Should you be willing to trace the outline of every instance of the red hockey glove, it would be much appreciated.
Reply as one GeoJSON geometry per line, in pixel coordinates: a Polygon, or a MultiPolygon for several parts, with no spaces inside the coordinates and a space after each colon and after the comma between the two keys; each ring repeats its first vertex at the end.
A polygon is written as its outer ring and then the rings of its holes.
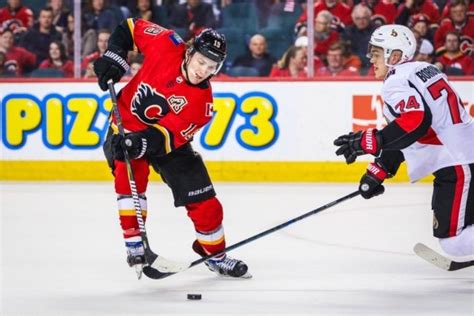
{"type": "Polygon", "coordinates": [[[368,167],[366,173],[362,177],[360,181],[359,190],[363,198],[368,199],[381,194],[384,193],[384,187],[382,184],[383,182],[389,175],[382,166],[376,163],[371,163],[368,167]]]}
{"type": "Polygon", "coordinates": [[[375,129],[369,129],[366,131],[359,131],[356,133],[351,132],[351,133],[338,137],[333,144],[339,147],[336,152],[336,155],[344,155],[347,164],[350,164],[354,162],[358,156],[366,154],[371,154],[377,157],[380,153],[382,145],[382,138],[379,132],[375,129]]]}

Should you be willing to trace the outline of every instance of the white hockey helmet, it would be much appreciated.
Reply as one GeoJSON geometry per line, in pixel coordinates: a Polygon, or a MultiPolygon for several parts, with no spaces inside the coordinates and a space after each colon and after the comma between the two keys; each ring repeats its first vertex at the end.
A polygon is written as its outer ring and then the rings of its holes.
{"type": "Polygon", "coordinates": [[[405,26],[396,24],[392,24],[388,25],[383,25],[374,30],[369,41],[368,56],[370,59],[370,50],[372,46],[383,48],[385,63],[388,66],[394,66],[388,64],[388,60],[393,51],[398,50],[402,52],[402,58],[397,64],[412,60],[415,54],[417,46],[416,38],[411,30],[405,26]]]}

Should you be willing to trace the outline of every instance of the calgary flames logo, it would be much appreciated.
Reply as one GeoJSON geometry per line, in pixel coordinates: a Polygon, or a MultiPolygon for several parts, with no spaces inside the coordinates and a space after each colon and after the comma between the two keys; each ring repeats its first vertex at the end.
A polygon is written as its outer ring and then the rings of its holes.
{"type": "Polygon", "coordinates": [[[157,92],[156,90],[149,85],[143,82],[141,82],[131,101],[131,109],[132,113],[138,117],[143,123],[150,125],[156,124],[158,121],[168,113],[170,109],[165,97],[157,92]]]}

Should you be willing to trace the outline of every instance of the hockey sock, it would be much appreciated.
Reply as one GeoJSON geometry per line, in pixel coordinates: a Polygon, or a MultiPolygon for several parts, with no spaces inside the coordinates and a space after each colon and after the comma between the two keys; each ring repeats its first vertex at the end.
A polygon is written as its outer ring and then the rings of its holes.
{"type": "MultiPolygon", "coordinates": [[[[198,242],[206,254],[211,254],[223,250],[225,247],[225,239],[224,230],[222,225],[223,213],[222,206],[217,198],[213,197],[204,201],[194,203],[186,205],[186,209],[188,210],[188,216],[190,217],[194,224],[196,232],[196,237],[198,242]]],[[[225,257],[225,254],[219,257],[225,257]]]]}
{"type": "MultiPolygon", "coordinates": [[[[120,222],[123,232],[123,234],[127,247],[134,247],[139,242],[141,242],[139,226],[137,220],[136,213],[132,197],[128,195],[118,195],[118,203],[120,222]]],[[[142,213],[143,220],[146,221],[147,213],[147,201],[145,195],[140,195],[140,201],[142,213]]]]}

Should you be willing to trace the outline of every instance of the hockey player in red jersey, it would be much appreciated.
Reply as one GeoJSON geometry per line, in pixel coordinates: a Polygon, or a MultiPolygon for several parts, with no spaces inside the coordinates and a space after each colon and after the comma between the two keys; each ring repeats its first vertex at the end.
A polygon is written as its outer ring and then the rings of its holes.
{"type": "Polygon", "coordinates": [[[428,63],[411,61],[416,51],[416,41],[412,32],[403,25],[384,25],[374,31],[369,42],[369,53],[370,61],[373,65],[376,78],[383,79],[382,97],[384,101],[383,113],[389,124],[381,130],[371,129],[339,136],[333,143],[339,147],[335,154],[344,156],[348,164],[354,162],[358,156],[368,154],[375,156],[375,161],[369,164],[367,171],[360,180],[359,191],[364,198],[369,199],[384,192],[383,181],[395,175],[401,163],[406,160],[410,179],[414,182],[431,173],[434,175],[434,188],[432,200],[432,206],[434,218],[433,233],[446,253],[453,256],[474,255],[474,121],[464,108],[459,97],[450,84],[446,76],[436,67],[428,63]]]}
{"type": "MultiPolygon", "coordinates": [[[[144,250],[134,209],[123,152],[125,148],[129,154],[145,219],[147,207],[146,193],[150,164],[172,190],[176,207],[184,206],[194,225],[197,237],[193,244],[193,250],[202,256],[219,252],[225,248],[225,239],[222,223],[223,211],[201,156],[193,150],[190,143],[194,134],[211,120],[213,99],[209,79],[218,72],[226,57],[226,42],[224,36],[211,29],[206,29],[195,38],[193,42],[186,43],[173,31],[141,19],[127,19],[116,28],[109,39],[108,50],[93,64],[100,88],[105,91],[109,80],[118,82],[129,67],[126,58],[128,51],[135,50],[144,55],[143,65],[138,72],[118,94],[118,106],[126,134],[124,138],[118,135],[114,116],[104,146],[104,151],[115,178],[115,188],[118,198],[119,215],[130,266],[144,263],[144,250]]],[[[244,262],[223,254],[206,262],[210,270],[222,275],[245,278],[250,277],[247,266],[244,262]]]]}

